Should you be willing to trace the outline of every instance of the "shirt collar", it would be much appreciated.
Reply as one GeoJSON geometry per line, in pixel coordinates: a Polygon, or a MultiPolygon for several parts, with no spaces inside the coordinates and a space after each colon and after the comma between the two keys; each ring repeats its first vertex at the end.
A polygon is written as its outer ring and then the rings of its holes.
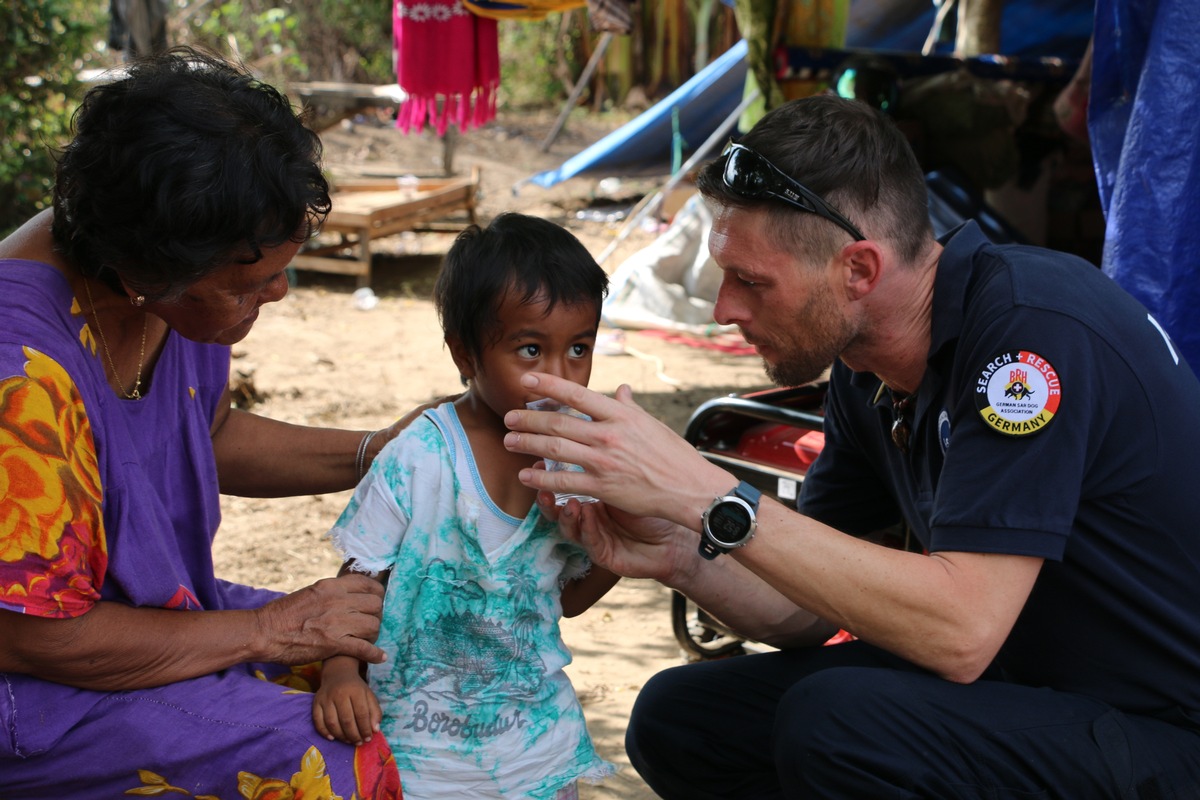
{"type": "MultiPolygon", "coordinates": [[[[992,244],[974,220],[968,220],[937,239],[943,248],[936,271],[932,303],[930,348],[926,358],[930,366],[940,351],[959,337],[962,328],[967,295],[973,272],[974,253],[992,244]]],[[[850,380],[852,384],[867,392],[873,406],[891,405],[891,396],[883,388],[882,382],[873,373],[852,373],[850,380]]],[[[926,379],[931,378],[936,369],[926,369],[926,379]]]]}
{"type": "Polygon", "coordinates": [[[928,359],[931,363],[937,354],[948,344],[957,339],[962,329],[968,289],[972,278],[975,252],[992,245],[974,220],[968,220],[937,239],[943,247],[936,272],[933,299],[931,339],[928,359]]]}

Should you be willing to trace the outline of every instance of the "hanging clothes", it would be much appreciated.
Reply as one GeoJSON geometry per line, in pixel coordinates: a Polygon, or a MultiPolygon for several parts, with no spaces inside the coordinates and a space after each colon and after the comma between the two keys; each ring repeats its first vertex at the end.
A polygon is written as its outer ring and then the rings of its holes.
{"type": "Polygon", "coordinates": [[[500,81],[497,25],[495,21],[470,13],[460,0],[395,0],[393,20],[397,83],[408,96],[399,107],[396,124],[403,132],[420,131],[427,122],[442,136],[452,122],[463,132],[482,125],[495,117],[496,94],[500,81]]]}
{"type": "Polygon", "coordinates": [[[171,7],[168,0],[109,0],[110,17],[108,35],[108,46],[114,50],[126,51],[127,58],[150,55],[168,49],[167,21],[171,7]]]}
{"type": "Polygon", "coordinates": [[[547,14],[582,7],[586,4],[586,0],[523,0],[519,2],[506,2],[502,0],[462,0],[463,5],[472,13],[479,16],[494,19],[515,19],[533,21],[545,18],[547,14]]]}

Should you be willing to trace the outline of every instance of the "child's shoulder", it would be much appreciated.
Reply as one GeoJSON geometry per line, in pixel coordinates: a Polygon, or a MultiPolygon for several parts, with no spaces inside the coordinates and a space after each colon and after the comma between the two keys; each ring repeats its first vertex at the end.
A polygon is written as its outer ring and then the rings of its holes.
{"type": "Polygon", "coordinates": [[[417,451],[425,452],[442,449],[450,438],[449,433],[450,427],[453,423],[452,407],[447,410],[448,402],[438,406],[426,409],[402,430],[383,449],[379,456],[390,458],[401,457],[403,453],[417,451]]]}

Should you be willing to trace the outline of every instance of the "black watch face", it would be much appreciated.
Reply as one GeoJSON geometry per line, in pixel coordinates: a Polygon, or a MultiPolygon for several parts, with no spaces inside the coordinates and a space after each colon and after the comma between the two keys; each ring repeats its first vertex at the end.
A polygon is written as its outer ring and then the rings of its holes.
{"type": "Polygon", "coordinates": [[[710,513],[707,522],[710,536],[721,544],[733,546],[742,542],[752,528],[752,520],[750,512],[740,504],[729,502],[725,502],[714,507],[710,513]]]}

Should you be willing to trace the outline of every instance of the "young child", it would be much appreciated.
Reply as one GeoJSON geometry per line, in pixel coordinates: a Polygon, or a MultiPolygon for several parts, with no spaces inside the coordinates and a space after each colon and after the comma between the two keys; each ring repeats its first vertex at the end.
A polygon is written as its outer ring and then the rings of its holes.
{"type": "Polygon", "coordinates": [[[457,238],[445,259],[433,293],[446,343],[468,389],[457,399],[428,410],[379,454],[330,534],[350,569],[376,576],[386,587],[379,644],[389,660],[369,667],[365,681],[358,660],[342,656],[327,661],[314,704],[314,723],[322,735],[357,744],[380,730],[392,746],[408,800],[436,798],[575,798],[577,779],[599,780],[615,770],[595,753],[578,700],[563,669],[571,657],[560,636],[558,619],[585,611],[616,583],[616,575],[590,566],[583,549],[562,539],[536,508],[535,494],[516,479],[532,459],[503,448],[504,414],[537,399],[518,383],[523,373],[542,370],[587,385],[607,277],[578,239],[554,223],[521,214],[502,214],[485,229],[472,226],[457,238]]]}

